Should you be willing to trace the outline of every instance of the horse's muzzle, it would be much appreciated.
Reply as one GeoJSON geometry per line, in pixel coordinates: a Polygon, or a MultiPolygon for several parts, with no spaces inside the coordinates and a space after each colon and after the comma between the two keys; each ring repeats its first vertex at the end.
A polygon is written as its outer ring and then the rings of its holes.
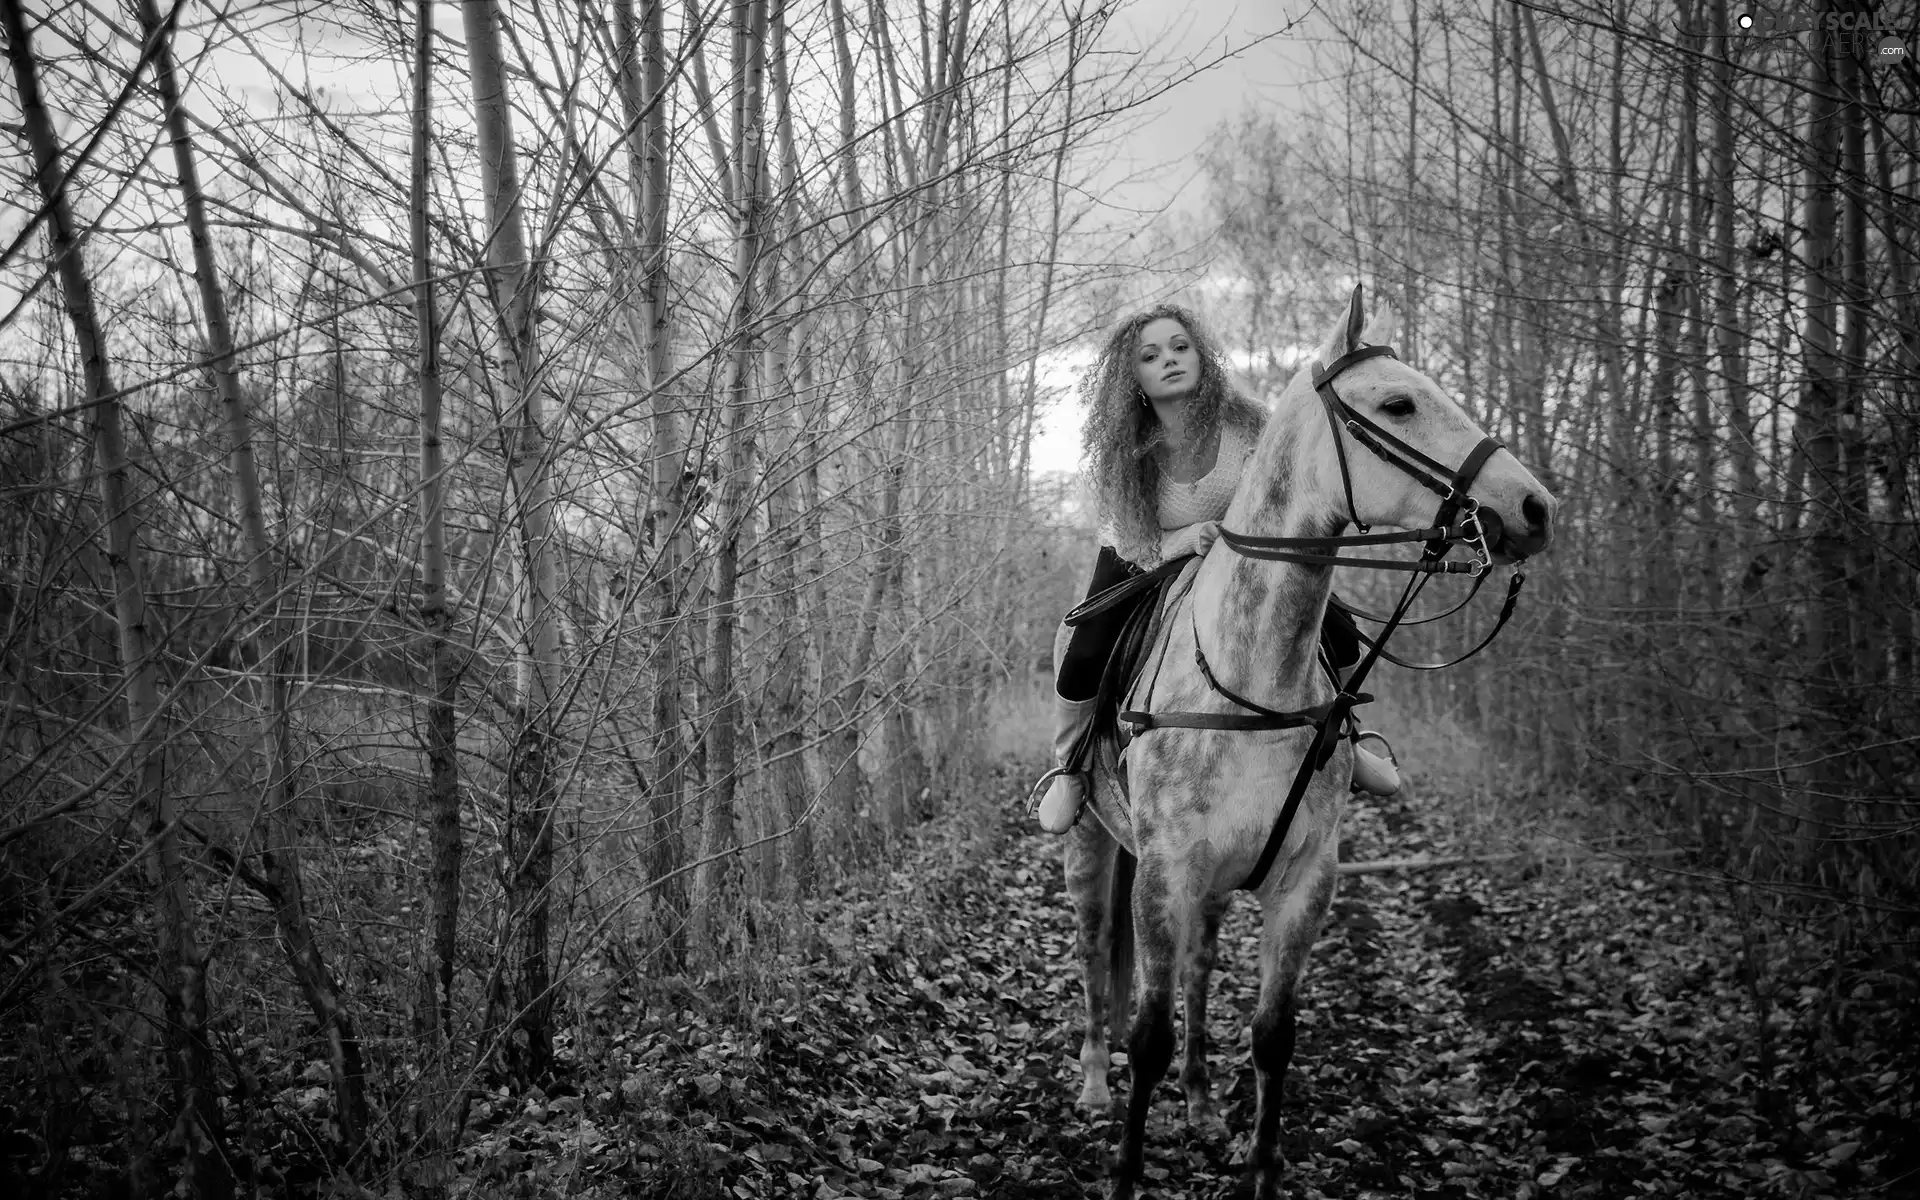
{"type": "Polygon", "coordinates": [[[1552,539],[1552,507],[1550,502],[1530,493],[1522,501],[1521,514],[1524,524],[1518,527],[1510,523],[1496,510],[1484,504],[1478,510],[1489,549],[1498,557],[1517,560],[1532,557],[1545,549],[1552,539]]]}

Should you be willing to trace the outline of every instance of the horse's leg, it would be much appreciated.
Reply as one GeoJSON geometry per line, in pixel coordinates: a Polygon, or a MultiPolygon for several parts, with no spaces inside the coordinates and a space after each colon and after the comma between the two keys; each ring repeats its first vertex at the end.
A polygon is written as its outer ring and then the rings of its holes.
{"type": "Polygon", "coordinates": [[[1209,981],[1216,962],[1219,927],[1229,898],[1222,895],[1208,895],[1201,902],[1197,935],[1189,940],[1184,986],[1185,1050],[1180,1082],[1186,1097],[1189,1125],[1208,1133],[1220,1131],[1222,1123],[1215,1110],[1207,1061],[1209,1043],[1206,1022],[1209,981]]]}
{"type": "Polygon", "coordinates": [[[1068,834],[1065,861],[1067,887],[1076,912],[1076,947],[1081,966],[1085,1007],[1085,1021],[1080,1059],[1084,1085],[1077,1104],[1096,1115],[1108,1112],[1113,1105],[1107,1079],[1110,1061],[1108,1042],[1111,983],[1109,961],[1114,935],[1109,889],[1119,848],[1096,819],[1085,817],[1068,834]]]}
{"type": "Polygon", "coordinates": [[[1261,947],[1262,987],[1252,1028],[1252,1055],[1256,1069],[1258,1099],[1250,1165],[1254,1174],[1255,1200],[1278,1200],[1286,1160],[1279,1144],[1279,1120],[1285,1074],[1295,1047],[1296,988],[1332,897],[1337,868],[1332,840],[1304,869],[1304,877],[1283,891],[1279,887],[1265,899],[1261,947]]]}
{"type": "Polygon", "coordinates": [[[1156,1087],[1166,1075],[1174,1052],[1173,987],[1189,922],[1197,915],[1186,897],[1174,896],[1164,867],[1142,859],[1134,886],[1133,918],[1140,992],[1128,1041],[1130,1084],[1125,1122],[1108,1200],[1132,1200],[1143,1170],[1147,1121],[1156,1087]]]}

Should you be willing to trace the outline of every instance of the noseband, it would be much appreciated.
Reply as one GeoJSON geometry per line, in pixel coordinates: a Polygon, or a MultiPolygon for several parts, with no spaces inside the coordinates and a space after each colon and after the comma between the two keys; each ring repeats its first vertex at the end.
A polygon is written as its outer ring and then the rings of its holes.
{"type": "Polygon", "coordinates": [[[1493,562],[1477,501],[1467,492],[1486,463],[1504,444],[1484,435],[1457,470],[1448,468],[1349,406],[1335,391],[1332,383],[1352,365],[1377,357],[1396,357],[1388,345],[1354,348],[1315,373],[1312,380],[1332,427],[1349,519],[1360,532],[1356,535],[1313,538],[1261,537],[1220,530],[1220,540],[1243,558],[1321,566],[1352,566],[1414,573],[1401,599],[1376,638],[1361,637],[1369,650],[1344,684],[1335,676],[1336,697],[1326,704],[1291,712],[1268,708],[1229,689],[1216,676],[1202,651],[1197,627],[1192,631],[1196,662],[1209,688],[1245,711],[1237,714],[1127,711],[1118,715],[1139,734],[1150,729],[1172,727],[1248,731],[1315,727],[1315,735],[1257,863],[1239,888],[1255,891],[1267,876],[1314,774],[1332,757],[1338,734],[1355,706],[1372,698],[1358,690],[1375,663],[1383,656],[1402,665],[1432,669],[1464,661],[1490,644],[1512,614],[1525,575],[1515,571],[1495,627],[1479,644],[1451,664],[1411,664],[1387,654],[1384,647],[1428,579],[1437,574],[1467,574],[1476,581],[1468,596],[1452,612],[1472,601],[1493,562]],[[1442,498],[1431,527],[1394,533],[1375,533],[1357,515],[1343,429],[1358,443],[1442,498]],[[1341,548],[1423,541],[1422,556],[1417,561],[1341,555],[1341,548]],[[1467,545],[1476,553],[1472,561],[1449,561],[1444,557],[1455,545],[1467,545]]]}

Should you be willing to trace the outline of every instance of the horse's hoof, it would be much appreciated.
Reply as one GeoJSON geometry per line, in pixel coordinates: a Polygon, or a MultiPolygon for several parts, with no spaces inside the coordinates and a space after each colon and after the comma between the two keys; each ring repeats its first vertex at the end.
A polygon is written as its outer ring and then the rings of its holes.
{"type": "Polygon", "coordinates": [[[1133,1180],[1115,1177],[1110,1182],[1105,1200],[1134,1200],[1136,1193],[1136,1186],[1133,1180]]]}
{"type": "Polygon", "coordinates": [[[1091,1117],[1103,1117],[1110,1114],[1114,1105],[1112,1094],[1106,1083],[1089,1080],[1085,1083],[1076,1105],[1091,1117]]]}
{"type": "Polygon", "coordinates": [[[1189,1096],[1187,1110],[1189,1127],[1198,1135],[1210,1141],[1224,1140],[1228,1135],[1228,1128],[1224,1119],[1219,1113],[1211,1096],[1199,1099],[1189,1096]]]}
{"type": "Polygon", "coordinates": [[[1269,1168],[1249,1167],[1247,1177],[1251,1184],[1251,1195],[1254,1200],[1285,1200],[1285,1194],[1283,1190],[1283,1180],[1286,1173],[1286,1165],[1283,1161],[1269,1168]]]}

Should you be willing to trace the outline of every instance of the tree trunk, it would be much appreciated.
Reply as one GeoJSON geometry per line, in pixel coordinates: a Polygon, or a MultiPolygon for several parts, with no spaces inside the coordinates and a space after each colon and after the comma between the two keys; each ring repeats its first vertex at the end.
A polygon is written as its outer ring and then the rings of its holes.
{"type": "Polygon", "coordinates": [[[426,809],[430,849],[428,925],[431,950],[428,1023],[443,1036],[450,1033],[452,992],[462,853],[455,726],[459,666],[451,640],[452,616],[447,594],[444,508],[445,462],[441,438],[442,378],[428,217],[432,0],[417,0],[414,51],[411,231],[416,328],[418,332],[419,442],[422,537],[420,614],[427,648],[428,696],[425,736],[429,773],[426,809]]]}
{"type": "MultiPolygon", "coordinates": [[[[762,854],[762,889],[777,877],[788,879],[793,897],[804,897],[813,890],[813,831],[807,822],[808,792],[803,760],[805,741],[805,640],[797,636],[779,636],[768,669],[767,707],[770,725],[766,787],[773,825],[792,830],[782,843],[769,843],[762,854]]],[[[796,466],[803,455],[811,459],[802,404],[796,390],[792,346],[795,315],[790,309],[772,327],[766,359],[766,385],[772,399],[773,424],[780,432],[778,454],[769,456],[769,475],[778,471],[779,479],[769,483],[766,573],[775,629],[796,631],[806,628],[801,606],[800,563],[805,547],[796,466]]],[[[770,69],[781,155],[781,183],[778,202],[780,239],[785,253],[769,261],[768,302],[786,304],[781,294],[781,261],[787,262],[795,287],[809,276],[799,236],[798,198],[799,164],[794,135],[787,61],[788,37],[786,0],[774,0],[771,6],[772,46],[770,69]]],[[[765,897],[777,901],[784,892],[765,897]]]]}
{"type": "MultiPolygon", "coordinates": [[[[1692,387],[1692,434],[1695,537],[1690,566],[1697,575],[1694,606],[1717,625],[1721,606],[1719,513],[1715,455],[1718,423],[1712,408],[1708,372],[1713,336],[1707,325],[1707,290],[1699,284],[1700,266],[1693,266],[1695,281],[1687,290],[1687,333],[1684,353],[1692,387]]],[[[1682,139],[1687,151],[1684,184],[1687,203],[1685,258],[1690,265],[1710,262],[1701,239],[1710,227],[1710,199],[1700,177],[1699,57],[1704,49],[1704,39],[1691,32],[1683,38],[1682,107],[1682,139]]],[[[1688,0],[1682,16],[1689,30],[1697,24],[1698,12],[1688,0]]],[[[1688,712],[1689,721],[1701,714],[1688,712]]]]}
{"type": "Polygon", "coordinates": [[[664,42],[664,0],[644,0],[637,26],[631,0],[615,0],[616,35],[622,61],[621,93],[630,132],[627,147],[639,210],[636,223],[641,244],[640,281],[646,383],[651,393],[653,446],[649,464],[646,540],[652,555],[652,604],[647,617],[657,631],[651,696],[654,745],[647,797],[648,839],[645,859],[655,887],[652,899],[659,968],[670,973],[685,969],[688,904],[683,833],[688,774],[687,749],[682,733],[681,688],[685,669],[682,603],[692,542],[685,518],[686,474],[685,438],[679,413],[667,389],[673,374],[668,250],[670,123],[664,42]]]}
{"type": "Polygon", "coordinates": [[[267,764],[264,875],[272,887],[276,923],[289,963],[328,1047],[342,1139],[349,1153],[356,1151],[366,1130],[363,1063],[356,1035],[307,917],[299,845],[298,793],[293,776],[291,723],[288,708],[291,641],[275,597],[279,573],[264,521],[264,500],[253,453],[254,429],[238,377],[232,337],[186,115],[181,101],[170,45],[172,30],[164,27],[154,0],[140,0],[140,18],[153,49],[156,84],[165,113],[191,242],[217,393],[223,407],[251,596],[247,608],[266,611],[247,632],[251,661],[265,671],[263,742],[267,764]]]}
{"type": "Polygon", "coordinates": [[[426,924],[429,953],[422,967],[420,1030],[427,1040],[425,1117],[428,1187],[437,1190],[446,1186],[446,1158],[454,1139],[450,1045],[463,852],[456,731],[456,708],[461,667],[452,640],[453,619],[446,583],[445,500],[440,343],[428,218],[431,135],[432,0],[417,0],[413,48],[410,234],[418,351],[421,586],[419,609],[426,655],[427,691],[423,729],[428,777],[422,808],[429,849],[426,924]]]}
{"type": "Polygon", "coordinates": [[[509,438],[510,499],[522,567],[517,728],[507,770],[505,847],[508,917],[505,937],[514,959],[507,1069],[523,1083],[532,1083],[550,1069],[552,989],[548,951],[555,798],[553,712],[558,655],[557,603],[550,509],[549,456],[540,387],[540,363],[534,319],[536,283],[527,258],[523,206],[500,43],[496,0],[462,0],[488,229],[489,283],[503,351],[499,359],[514,409],[509,438]]]}
{"type": "Polygon", "coordinates": [[[1802,613],[1809,675],[1806,690],[1811,738],[1808,757],[1820,764],[1808,772],[1799,828],[1799,866],[1811,877],[1823,872],[1839,819],[1847,773],[1838,758],[1848,726],[1847,661],[1849,651],[1846,525],[1838,422],[1845,380],[1836,340],[1838,319],[1835,281],[1839,274],[1835,193],[1843,140],[1832,62],[1833,47],[1821,20],[1812,33],[1813,64],[1809,85],[1812,100],[1806,147],[1805,268],[1803,279],[1805,322],[1801,351],[1806,374],[1796,425],[1796,441],[1804,450],[1812,510],[1808,542],[1812,592],[1802,613]]]}
{"type": "MultiPolygon", "coordinates": [[[[956,11],[950,3],[943,6],[936,45],[937,60],[921,64],[931,92],[921,140],[926,158],[921,160],[907,134],[898,67],[888,33],[885,10],[876,4],[873,23],[882,54],[882,69],[893,95],[892,123],[900,128],[896,144],[901,170],[911,191],[924,187],[910,207],[907,228],[904,326],[896,366],[899,432],[897,440],[902,465],[913,444],[931,360],[926,314],[931,258],[942,211],[943,179],[947,170],[957,90],[953,76],[966,53],[971,10],[971,0],[960,0],[956,11]]],[[[888,761],[887,811],[890,826],[897,832],[913,819],[928,788],[928,770],[914,725],[910,652],[889,658],[889,697],[885,726],[888,761]]],[[[900,549],[904,528],[882,535],[894,548],[886,566],[892,577],[885,594],[897,629],[908,628],[905,558],[900,549]]],[[[897,488],[905,484],[905,472],[888,467],[887,487],[897,488]]],[[[1069,64],[1079,19],[1070,17],[1069,64]]],[[[1067,87],[1071,96],[1074,74],[1069,71],[1067,87]]]]}
{"type": "Polygon", "coordinates": [[[1053,156],[1049,178],[1050,197],[1048,235],[1042,262],[1040,288],[1033,332],[1033,346],[1026,363],[1026,376],[1021,396],[1018,456],[1014,474],[1015,504],[1026,497],[1030,457],[1037,407],[1037,381],[1038,359],[1046,350],[1045,331],[1053,296],[1056,265],[1063,218],[1064,169],[1073,133],[1080,21],[1077,13],[1069,19],[1067,34],[1068,71],[1065,80],[1060,140],[1053,156]]]}
{"type": "Polygon", "coordinates": [[[1418,260],[1416,209],[1418,186],[1418,144],[1421,52],[1419,0],[1409,0],[1409,48],[1407,138],[1404,168],[1405,194],[1402,205],[1405,240],[1403,274],[1403,312],[1401,322],[1402,355],[1407,362],[1421,362],[1420,339],[1419,287],[1416,264],[1418,260]]]}
{"type": "Polygon", "coordinates": [[[1711,0],[1713,28],[1717,35],[1719,54],[1713,59],[1713,135],[1712,164],[1716,277],[1715,286],[1715,328],[1727,409],[1732,428],[1730,451],[1734,466],[1732,503],[1735,539],[1754,538],[1759,486],[1756,420],[1750,410],[1745,331],[1739,313],[1739,263],[1735,244],[1734,139],[1735,71],[1729,50],[1730,29],[1727,0],[1711,0]]]}
{"type": "MultiPolygon", "coordinates": [[[[1657,613],[1672,614],[1680,602],[1675,580],[1677,568],[1678,481],[1674,457],[1674,414],[1678,399],[1682,325],[1690,283],[1678,255],[1669,253],[1655,288],[1654,362],[1649,390],[1649,412],[1653,426],[1652,519],[1657,544],[1649,564],[1647,602],[1657,613]]],[[[1667,204],[1677,210],[1678,200],[1670,192],[1667,204]]]]}
{"type": "MultiPolygon", "coordinates": [[[[1875,598],[1868,591],[1875,576],[1875,543],[1870,524],[1868,412],[1880,365],[1870,361],[1870,331],[1875,301],[1869,286],[1869,182],[1865,144],[1867,93],[1859,46],[1839,53],[1843,165],[1841,175],[1845,191],[1843,266],[1845,321],[1841,358],[1846,380],[1838,423],[1842,456],[1841,511],[1847,547],[1846,571],[1852,684],[1869,690],[1884,682],[1885,644],[1879,640],[1875,598]]],[[[1865,717],[1863,707],[1852,701],[1855,716],[1865,717]]],[[[1867,6],[1856,3],[1855,12],[1864,13],[1867,6]]]]}
{"type": "MultiPolygon", "coordinates": [[[[868,786],[858,757],[873,639],[866,631],[876,622],[885,587],[886,567],[884,556],[869,568],[868,586],[857,621],[851,654],[839,653],[832,623],[821,621],[817,633],[823,693],[832,692],[832,701],[825,705],[822,765],[827,791],[826,805],[835,825],[845,832],[841,848],[858,856],[869,828],[866,807],[868,786]],[[829,683],[829,663],[846,663],[838,687],[829,683]]],[[[830,0],[829,15],[838,81],[838,113],[841,139],[840,182],[854,254],[853,295],[863,297],[872,254],[864,225],[865,193],[858,155],[856,70],[843,0],[830,0]]],[[[858,395],[872,396],[874,370],[867,344],[871,314],[866,300],[856,300],[853,375],[858,395]]],[[[824,602],[824,581],[816,581],[816,598],[824,602]]],[[[818,493],[817,472],[806,481],[818,493]]],[[[892,437],[892,429],[882,425],[882,437],[892,437]]],[[[898,491],[891,493],[897,513],[898,491]]]]}
{"type": "MultiPolygon", "coordinates": [[[[180,848],[178,800],[168,787],[162,709],[147,611],[144,553],[122,430],[122,419],[81,243],[66,191],[66,172],[54,127],[43,101],[25,17],[18,0],[0,0],[0,22],[20,102],[21,120],[33,155],[36,182],[46,211],[53,256],[83,372],[93,453],[98,470],[112,576],[120,663],[125,688],[134,820],[144,827],[148,848],[146,870],[154,895],[158,971],[166,1020],[162,1035],[172,1067],[170,1108],[183,1155],[183,1181],[188,1195],[203,1200],[225,1200],[234,1193],[223,1142],[212,1048],[206,1029],[208,1010],[204,959],[199,946],[193,903],[180,848]]],[[[134,1146],[131,1156],[137,1176],[149,1158],[146,1146],[134,1146]]],[[[149,1190],[152,1181],[138,1178],[129,1181],[137,1193],[149,1190]]]]}
{"type": "MultiPolygon", "coordinates": [[[[1887,481],[1889,517],[1896,532],[1884,564],[1887,580],[1880,589],[1888,604],[1888,637],[1891,642],[1890,691],[1911,694],[1917,682],[1915,620],[1916,572],[1920,570],[1920,504],[1916,503],[1915,459],[1920,452],[1920,312],[1920,297],[1911,240],[1916,224],[1912,205],[1898,201],[1883,120],[1873,125],[1876,175],[1886,206],[1884,213],[1890,290],[1895,300],[1898,351],[1893,369],[1893,401],[1888,423],[1890,435],[1887,481]]],[[[1920,167],[1909,161],[1905,196],[1914,194],[1920,167]]]]}
{"type": "Polygon", "coordinates": [[[735,640],[739,625],[737,589],[740,549],[747,532],[755,421],[753,387],[758,344],[755,328],[761,299],[757,286],[762,267],[764,184],[764,73],[768,21],[767,0],[736,0],[734,11],[734,175],[736,182],[735,296],[728,328],[733,340],[724,410],[725,436],[723,472],[715,521],[717,543],[708,666],[709,685],[708,786],[702,821],[701,861],[696,873],[691,939],[717,965],[727,960],[726,927],[737,915],[741,873],[736,804],[742,770],[739,752],[742,700],[736,677],[735,640]]]}

